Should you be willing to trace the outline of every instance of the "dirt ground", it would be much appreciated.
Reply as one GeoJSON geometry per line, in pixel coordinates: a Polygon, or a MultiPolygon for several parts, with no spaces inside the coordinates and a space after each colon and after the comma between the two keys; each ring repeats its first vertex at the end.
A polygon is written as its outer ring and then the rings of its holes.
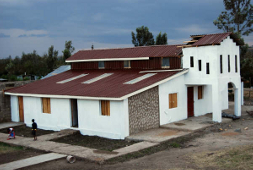
{"type": "Polygon", "coordinates": [[[74,133],[74,134],[67,136],[51,140],[53,141],[61,143],[65,143],[73,145],[75,145],[92,148],[101,150],[112,151],[116,149],[122,148],[133,144],[138,142],[122,140],[114,140],[100,137],[96,136],[92,136],[82,135],[79,133],[74,133]]]}
{"type": "Polygon", "coordinates": [[[43,153],[43,152],[26,148],[19,146],[11,146],[7,144],[3,143],[0,142],[0,164],[8,163],[14,161],[31,157],[39,155],[43,153]]]}
{"type": "MultiPolygon", "coordinates": [[[[16,136],[29,137],[33,137],[31,130],[31,128],[24,125],[20,126],[18,126],[14,127],[15,134],[16,136]]],[[[53,133],[54,131],[47,130],[37,129],[37,136],[39,136],[47,134],[53,133]]],[[[8,134],[8,128],[4,128],[6,129],[0,129],[0,133],[4,133],[8,134]]]]}
{"type": "MultiPolygon", "coordinates": [[[[244,167],[233,166],[235,167],[226,167],[227,164],[220,163],[220,160],[227,160],[231,156],[239,156],[235,154],[238,153],[243,154],[247,147],[253,148],[253,118],[248,115],[244,115],[240,120],[236,120],[228,124],[218,124],[201,131],[196,132],[193,134],[183,138],[168,143],[164,143],[159,146],[142,151],[142,152],[130,154],[107,162],[101,165],[84,160],[78,160],[73,164],[67,163],[65,159],[62,159],[23,169],[35,170],[36,169],[40,170],[53,169],[57,170],[70,169],[118,169],[124,170],[145,169],[172,169],[176,170],[181,169],[205,169],[209,170],[224,169],[251,169],[253,155],[250,155],[242,160],[250,158],[244,167]],[[231,152],[234,154],[230,154],[226,150],[232,149],[238,147],[242,147],[242,149],[236,152],[231,152]],[[235,132],[236,128],[238,130],[242,132],[235,132]],[[222,153],[226,153],[221,157],[222,153]],[[214,159],[210,159],[211,155],[214,159]]],[[[235,162],[241,158],[235,157],[235,162]]],[[[227,163],[231,165],[231,162],[227,163]]]]}

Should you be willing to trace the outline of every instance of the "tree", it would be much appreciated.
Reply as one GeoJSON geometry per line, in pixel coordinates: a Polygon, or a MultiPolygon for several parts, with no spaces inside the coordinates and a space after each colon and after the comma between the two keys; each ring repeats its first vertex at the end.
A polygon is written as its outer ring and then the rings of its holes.
{"type": "Polygon", "coordinates": [[[132,43],[136,46],[134,47],[139,46],[146,46],[153,45],[155,44],[153,36],[151,32],[150,33],[148,27],[141,26],[141,27],[136,28],[136,36],[134,32],[130,33],[132,34],[132,43]]]}
{"type": "Polygon", "coordinates": [[[75,49],[72,45],[72,41],[66,41],[65,44],[65,48],[63,52],[62,50],[63,54],[63,57],[64,61],[71,56],[72,52],[74,52],[75,49]]]}
{"type": "Polygon", "coordinates": [[[49,71],[49,72],[53,71],[56,67],[56,63],[58,58],[57,59],[58,55],[58,51],[54,50],[54,46],[52,44],[50,48],[49,46],[47,58],[46,60],[49,71]]]}
{"type": "Polygon", "coordinates": [[[223,0],[223,1],[226,11],[223,11],[216,20],[213,21],[214,25],[218,27],[218,29],[222,29],[225,32],[233,32],[238,34],[239,35],[244,35],[248,36],[253,30],[252,26],[253,22],[253,5],[249,3],[252,0],[223,0]]]}
{"type": "Polygon", "coordinates": [[[167,34],[166,33],[162,34],[161,32],[157,35],[156,40],[156,45],[166,45],[167,43],[167,34]]]}

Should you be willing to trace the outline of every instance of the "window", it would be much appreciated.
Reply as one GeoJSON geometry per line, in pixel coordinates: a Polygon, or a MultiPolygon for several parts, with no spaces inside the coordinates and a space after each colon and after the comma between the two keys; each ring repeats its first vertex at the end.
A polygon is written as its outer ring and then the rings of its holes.
{"type": "Polygon", "coordinates": [[[162,58],[162,68],[170,68],[170,62],[169,57],[166,57],[162,58]]]}
{"type": "Polygon", "coordinates": [[[201,65],[201,60],[198,60],[199,70],[200,72],[202,70],[201,65]]]}
{"type": "Polygon", "coordinates": [[[105,68],[105,66],[103,65],[105,65],[104,62],[105,61],[99,61],[98,64],[98,68],[101,69],[105,68]]]}
{"type": "Polygon", "coordinates": [[[206,74],[210,74],[209,63],[206,63],[206,74]]]}
{"type": "Polygon", "coordinates": [[[178,107],[177,106],[177,93],[172,93],[174,94],[169,94],[169,109],[174,108],[178,107]]]}
{"type": "Polygon", "coordinates": [[[203,99],[203,86],[198,86],[198,99],[203,99]]]}
{"type": "Polygon", "coordinates": [[[237,55],[235,55],[235,72],[238,72],[237,63],[237,55]]]}
{"type": "Polygon", "coordinates": [[[194,60],[192,55],[190,58],[190,67],[194,67],[194,60]]]}
{"type": "Polygon", "coordinates": [[[110,116],[110,101],[106,100],[101,100],[101,115],[106,116],[110,116]]]}
{"type": "Polygon", "coordinates": [[[230,55],[228,55],[228,72],[230,72],[230,55]]]}
{"type": "Polygon", "coordinates": [[[124,68],[131,68],[130,61],[124,61],[124,68]]]}
{"type": "Polygon", "coordinates": [[[51,113],[50,99],[51,98],[42,98],[42,107],[43,113],[51,113]]]}
{"type": "Polygon", "coordinates": [[[223,73],[223,69],[222,60],[222,55],[220,55],[220,73],[223,73]]]}

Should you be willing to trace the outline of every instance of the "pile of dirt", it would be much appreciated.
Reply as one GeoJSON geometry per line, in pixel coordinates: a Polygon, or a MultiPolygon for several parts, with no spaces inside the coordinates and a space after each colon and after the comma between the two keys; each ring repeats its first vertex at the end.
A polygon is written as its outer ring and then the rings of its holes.
{"type": "MultiPolygon", "coordinates": [[[[22,126],[15,126],[14,128],[15,134],[16,136],[29,137],[33,137],[31,128],[24,125],[20,125],[22,126]]],[[[54,131],[47,130],[37,129],[37,136],[41,136],[42,135],[54,133],[54,131]]],[[[0,129],[0,133],[4,133],[8,134],[8,129],[10,128],[3,128],[5,129],[0,129]]]]}
{"type": "Polygon", "coordinates": [[[104,138],[96,136],[91,136],[81,135],[80,133],[76,133],[71,135],[51,140],[53,141],[61,143],[65,143],[68,144],[75,145],[92,148],[102,150],[111,151],[131,145],[138,142],[134,141],[120,140],[117,140],[104,138]]]}

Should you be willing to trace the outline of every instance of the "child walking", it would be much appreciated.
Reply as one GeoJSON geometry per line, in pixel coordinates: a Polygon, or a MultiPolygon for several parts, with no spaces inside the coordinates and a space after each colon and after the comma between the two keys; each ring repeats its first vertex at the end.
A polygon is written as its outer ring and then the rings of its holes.
{"type": "Polygon", "coordinates": [[[37,135],[36,134],[37,128],[37,124],[33,118],[32,121],[33,122],[32,125],[32,134],[34,138],[34,141],[37,140],[37,135]]]}

